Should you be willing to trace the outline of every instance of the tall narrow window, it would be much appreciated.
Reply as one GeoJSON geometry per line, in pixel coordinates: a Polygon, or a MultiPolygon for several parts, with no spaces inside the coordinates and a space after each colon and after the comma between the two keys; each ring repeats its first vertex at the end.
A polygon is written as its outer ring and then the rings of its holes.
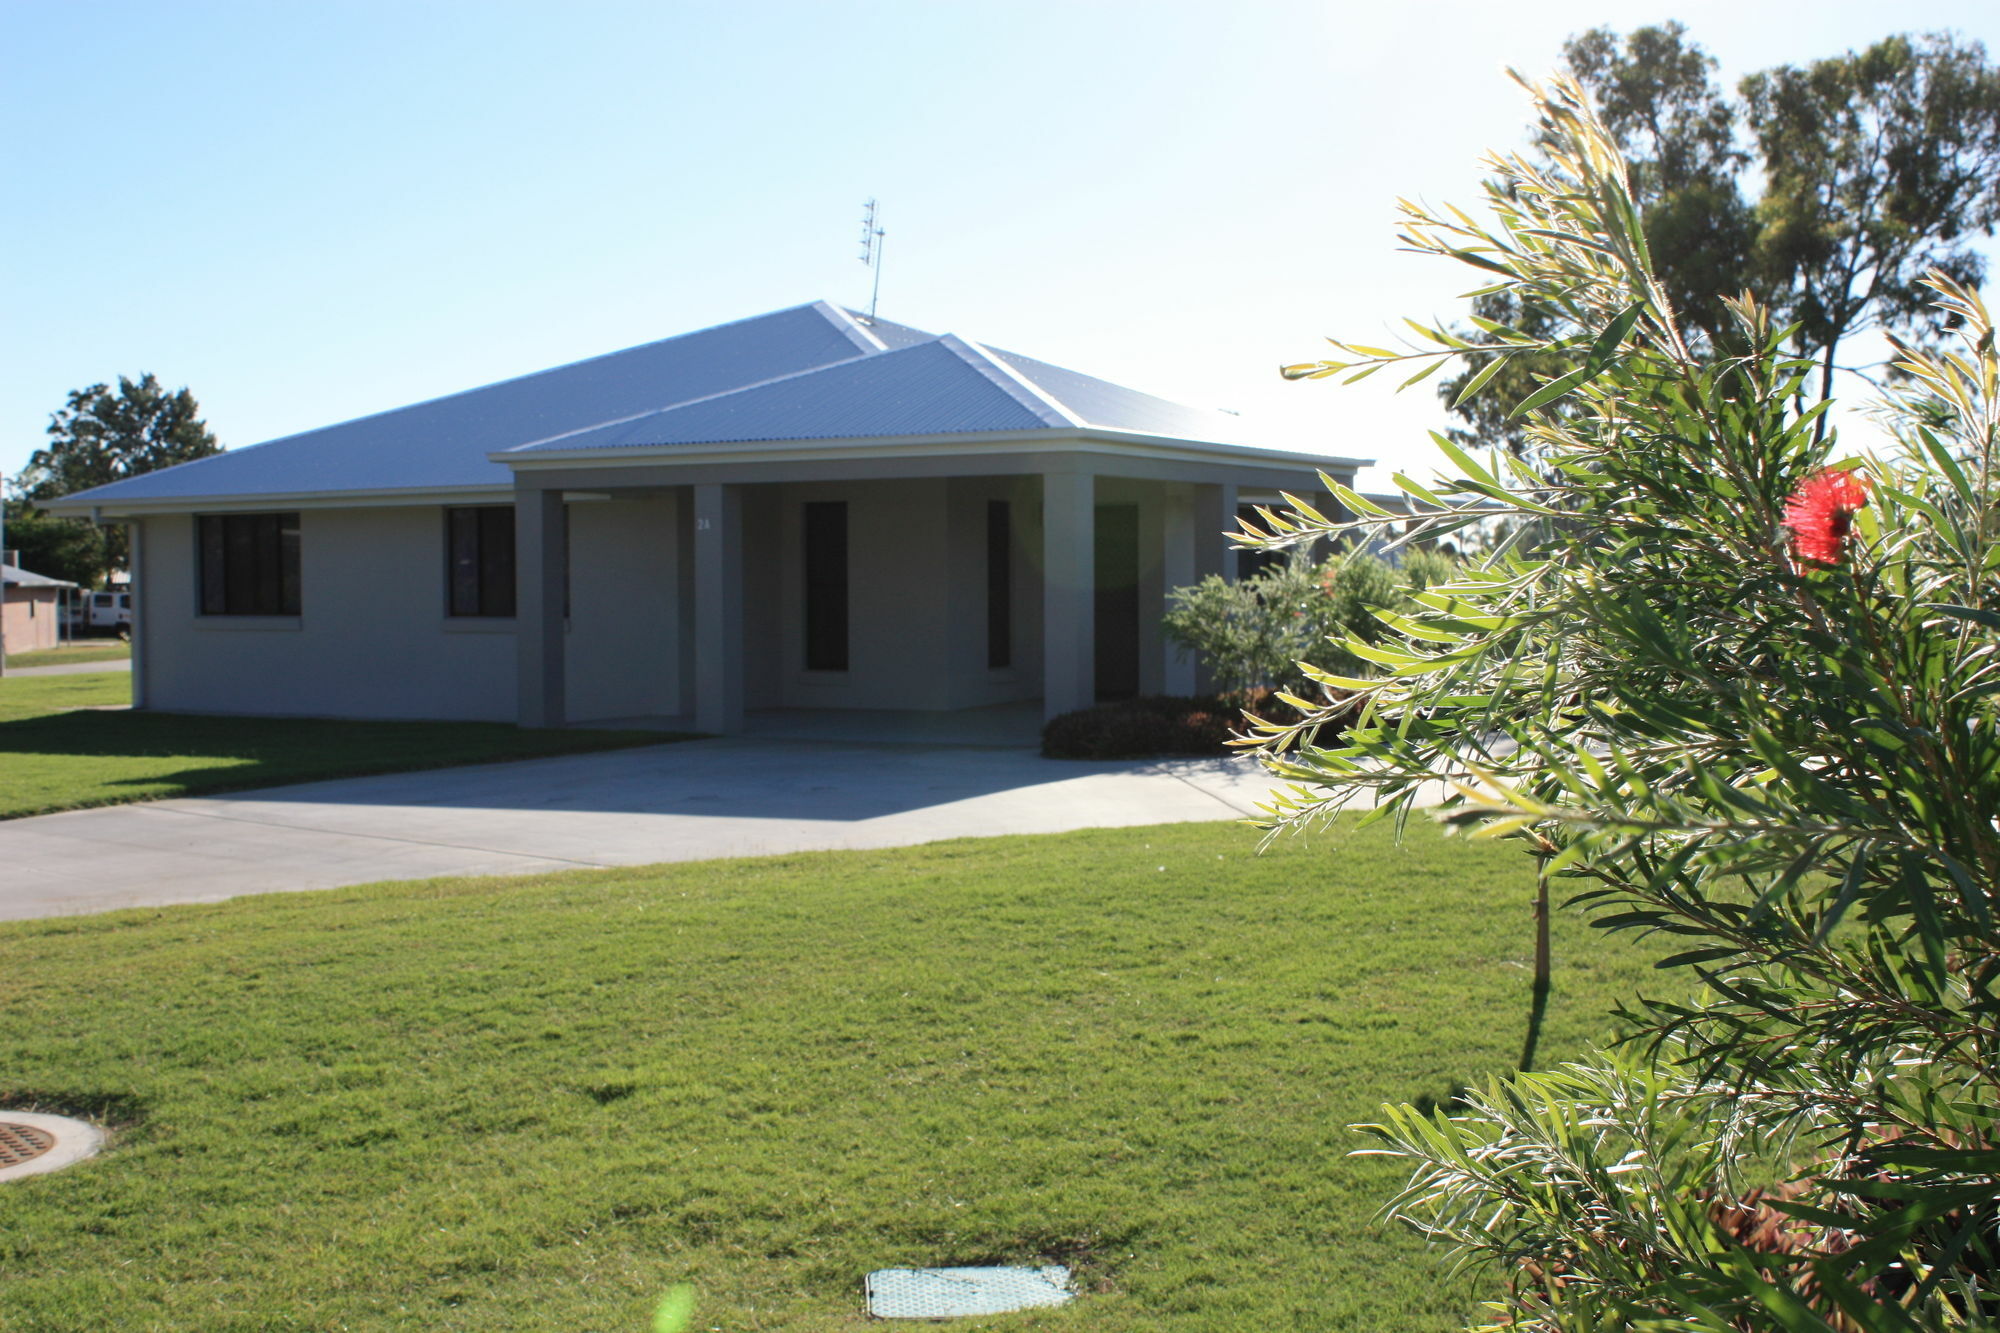
{"type": "Polygon", "coordinates": [[[1012,621],[1011,576],[1011,504],[1005,500],[989,500],[987,507],[986,544],[987,631],[989,668],[1003,668],[1011,665],[1011,625],[1012,621]]]}
{"type": "Polygon", "coordinates": [[[847,506],[846,502],[813,502],[803,505],[805,644],[805,667],[810,670],[845,671],[849,667],[848,545],[847,506]]]}
{"type": "Polygon", "coordinates": [[[205,515],[198,518],[200,607],[202,615],[293,616],[300,614],[299,514],[290,513],[205,515]]]}
{"type": "Polygon", "coordinates": [[[451,508],[446,511],[448,614],[453,617],[513,617],[516,613],[515,518],[512,506],[451,508]]]}

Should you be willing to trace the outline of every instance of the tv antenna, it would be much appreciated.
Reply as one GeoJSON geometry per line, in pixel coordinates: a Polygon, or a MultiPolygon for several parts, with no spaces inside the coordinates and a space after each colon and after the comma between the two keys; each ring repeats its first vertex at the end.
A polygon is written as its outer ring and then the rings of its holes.
{"type": "Polygon", "coordinates": [[[879,226],[877,201],[872,197],[866,201],[861,236],[861,262],[873,270],[873,283],[867,319],[870,324],[874,323],[879,296],[880,277],[886,232],[879,226]]]}

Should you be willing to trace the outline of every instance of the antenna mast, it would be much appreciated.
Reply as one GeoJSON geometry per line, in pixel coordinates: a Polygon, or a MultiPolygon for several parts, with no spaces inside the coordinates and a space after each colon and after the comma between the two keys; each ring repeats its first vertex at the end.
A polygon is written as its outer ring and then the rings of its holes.
{"type": "Polygon", "coordinates": [[[874,323],[879,296],[880,277],[886,232],[878,225],[877,200],[871,198],[866,201],[861,236],[861,262],[873,270],[873,282],[867,322],[874,323]]]}

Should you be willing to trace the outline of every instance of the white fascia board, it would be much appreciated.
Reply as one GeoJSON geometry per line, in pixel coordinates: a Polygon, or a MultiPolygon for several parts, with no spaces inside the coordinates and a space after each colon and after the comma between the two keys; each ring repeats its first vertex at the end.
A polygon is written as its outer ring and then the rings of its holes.
{"type": "Polygon", "coordinates": [[[1085,438],[1107,442],[1175,448],[1208,457],[1221,456],[1227,458],[1303,465],[1307,463],[1328,471],[1352,469],[1372,465],[1376,460],[1256,446],[1204,441],[1190,441],[1180,437],[1168,437],[1091,426],[1083,434],[1085,438]]]}
{"type": "Polygon", "coordinates": [[[360,490],[195,496],[92,503],[56,499],[38,505],[57,515],[101,519],[202,512],[252,512],[335,508],[396,507],[511,503],[515,497],[513,487],[483,485],[449,488],[360,490]]]}
{"type": "Polygon", "coordinates": [[[1157,461],[1201,463],[1234,462],[1342,472],[1367,464],[1365,460],[1087,428],[1083,430],[1054,428],[969,435],[728,442],[695,445],[631,446],[586,450],[491,454],[488,458],[523,472],[667,465],[708,466],[736,463],[806,463],[829,460],[933,456],[975,457],[992,453],[1076,453],[1078,445],[1097,446],[1102,452],[1157,461]]]}

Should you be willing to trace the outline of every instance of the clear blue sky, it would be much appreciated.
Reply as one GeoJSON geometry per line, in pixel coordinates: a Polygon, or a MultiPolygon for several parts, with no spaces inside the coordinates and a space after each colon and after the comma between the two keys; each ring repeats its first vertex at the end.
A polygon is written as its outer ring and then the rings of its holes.
{"type": "Polygon", "coordinates": [[[1519,144],[1526,110],[1502,69],[1550,70],[1565,35],[1601,23],[1624,29],[1677,16],[1722,63],[1724,77],[1867,44],[1891,31],[1950,29],[2000,48],[1997,4],[1528,3],[947,3],[199,3],[102,4],[0,0],[0,119],[7,205],[0,223],[0,471],[16,471],[71,388],[147,371],[194,390],[222,442],[234,447],[818,297],[865,306],[870,275],[855,259],[862,200],[877,196],[888,232],[882,315],[967,336],[1195,403],[1283,415],[1327,449],[1429,470],[1424,431],[1444,419],[1429,390],[1281,384],[1275,366],[1317,355],[1322,333],[1379,341],[1402,315],[1452,315],[1464,277],[1393,248],[1394,197],[1472,201],[1482,151],[1519,144]]]}

